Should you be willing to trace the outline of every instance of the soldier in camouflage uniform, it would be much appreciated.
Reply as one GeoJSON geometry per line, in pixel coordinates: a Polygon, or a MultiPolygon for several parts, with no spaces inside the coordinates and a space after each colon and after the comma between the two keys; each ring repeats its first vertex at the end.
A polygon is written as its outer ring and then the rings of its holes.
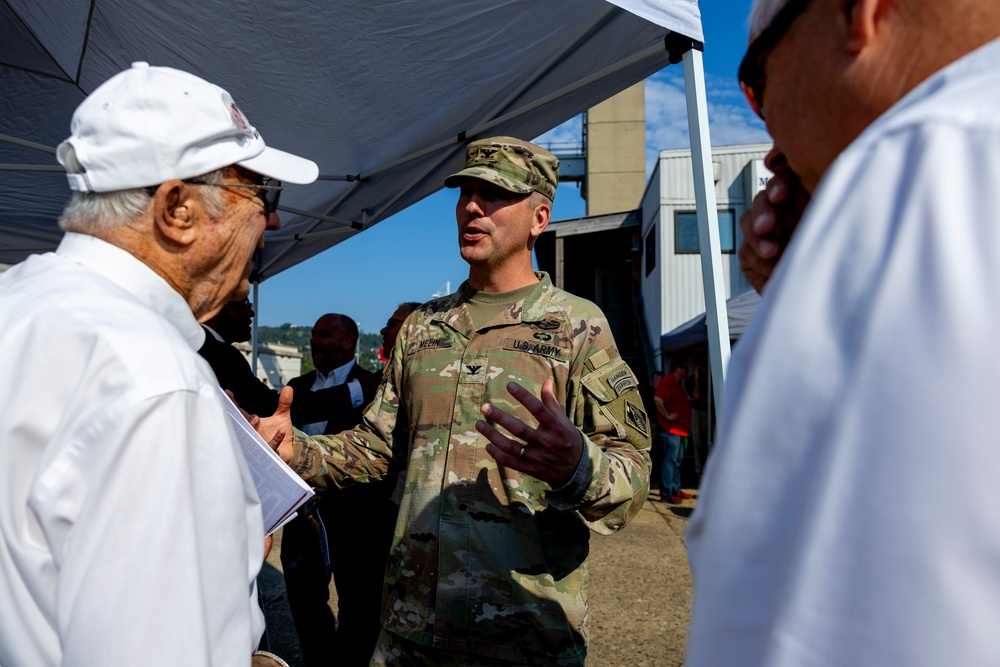
{"type": "Polygon", "coordinates": [[[603,313],[592,303],[554,287],[546,274],[532,272],[530,248],[548,223],[557,180],[558,160],[540,147],[506,136],[471,143],[466,168],[446,180],[446,186],[462,188],[457,209],[461,253],[470,265],[470,277],[456,293],[424,304],[405,320],[375,398],[358,428],[330,437],[296,435],[289,465],[312,484],[341,486],[383,476],[393,464],[407,467],[405,487],[387,568],[382,632],[372,665],[584,665],[587,646],[589,530],[608,535],[623,527],[638,512],[648,493],[650,427],[633,373],[620,357],[603,313]]]}

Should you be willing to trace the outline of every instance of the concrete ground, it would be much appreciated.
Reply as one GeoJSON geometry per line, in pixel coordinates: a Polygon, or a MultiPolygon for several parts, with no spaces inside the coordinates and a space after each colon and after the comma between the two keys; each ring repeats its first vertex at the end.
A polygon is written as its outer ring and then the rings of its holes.
{"type": "MultiPolygon", "coordinates": [[[[654,491],[633,522],[617,534],[610,536],[592,534],[590,563],[591,589],[591,641],[587,664],[596,667],[681,667],[691,603],[691,583],[683,537],[690,515],[696,505],[696,498],[678,506],[658,502],[658,493],[654,491]]],[[[258,581],[263,595],[270,650],[284,658],[291,667],[304,667],[288,609],[280,567],[280,531],[258,581]]],[[[336,593],[331,585],[331,604],[336,610],[336,593]]]]}

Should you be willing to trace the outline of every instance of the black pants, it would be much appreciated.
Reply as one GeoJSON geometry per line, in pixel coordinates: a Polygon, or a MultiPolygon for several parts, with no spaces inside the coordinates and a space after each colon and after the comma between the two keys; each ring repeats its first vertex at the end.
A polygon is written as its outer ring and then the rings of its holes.
{"type": "Polygon", "coordinates": [[[319,525],[306,514],[301,512],[298,516],[283,527],[280,554],[289,606],[298,636],[306,667],[319,667],[331,665],[336,647],[337,620],[329,606],[329,594],[330,572],[324,560],[320,539],[319,525]]]}
{"type": "Polygon", "coordinates": [[[297,518],[285,526],[281,547],[281,557],[290,607],[307,666],[368,667],[380,632],[385,569],[398,509],[390,499],[396,481],[394,476],[384,481],[363,483],[341,490],[326,490],[317,505],[328,538],[331,572],[337,589],[338,613],[336,619],[329,609],[329,575],[325,569],[318,535],[313,523],[304,518],[297,518]],[[289,531],[292,535],[291,548],[286,552],[289,531]]]}

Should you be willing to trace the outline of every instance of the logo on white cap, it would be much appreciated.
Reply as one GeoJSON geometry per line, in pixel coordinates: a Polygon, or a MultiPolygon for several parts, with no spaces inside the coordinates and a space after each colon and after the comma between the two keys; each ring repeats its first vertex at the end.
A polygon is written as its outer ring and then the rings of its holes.
{"type": "Polygon", "coordinates": [[[250,129],[249,123],[244,115],[229,95],[228,93],[223,93],[223,102],[227,107],[232,118],[234,128],[238,130],[242,130],[246,131],[250,129]]]}
{"type": "Polygon", "coordinates": [[[237,143],[241,146],[245,146],[247,142],[260,137],[259,133],[250,125],[246,117],[239,108],[227,92],[223,92],[222,96],[222,100],[231,118],[233,127],[238,133],[235,138],[237,143]]]}

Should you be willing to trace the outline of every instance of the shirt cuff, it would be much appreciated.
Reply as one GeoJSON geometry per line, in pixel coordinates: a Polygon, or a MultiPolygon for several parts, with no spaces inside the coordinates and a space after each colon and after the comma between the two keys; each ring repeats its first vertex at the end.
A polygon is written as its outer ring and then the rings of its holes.
{"type": "Polygon", "coordinates": [[[579,463],[572,476],[564,483],[546,494],[546,498],[553,507],[562,510],[574,509],[583,502],[588,491],[592,484],[594,472],[596,468],[594,458],[602,455],[600,448],[593,444],[587,436],[581,433],[584,444],[579,463]]]}
{"type": "Polygon", "coordinates": [[[360,406],[364,403],[364,398],[362,389],[359,380],[353,380],[347,383],[350,392],[352,407],[356,408],[360,406]]]}
{"type": "Polygon", "coordinates": [[[306,482],[320,472],[322,465],[322,454],[318,447],[312,442],[308,435],[298,429],[293,428],[293,454],[288,466],[306,482]]]}

